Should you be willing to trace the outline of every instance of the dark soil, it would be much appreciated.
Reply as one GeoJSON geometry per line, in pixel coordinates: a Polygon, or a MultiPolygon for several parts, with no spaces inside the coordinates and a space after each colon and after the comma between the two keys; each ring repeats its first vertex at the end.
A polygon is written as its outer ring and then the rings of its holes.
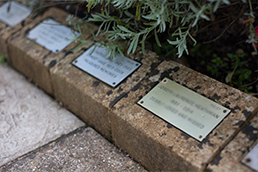
{"type": "MultiPolygon", "coordinates": [[[[237,55],[243,53],[244,53],[243,57],[239,57],[239,61],[247,64],[240,66],[238,65],[234,73],[231,82],[226,83],[232,86],[248,93],[252,93],[252,95],[257,96],[258,90],[258,57],[257,53],[252,45],[245,42],[247,41],[249,32],[248,31],[249,25],[242,22],[248,18],[236,18],[232,16],[221,22],[213,24],[211,23],[206,32],[197,34],[196,39],[200,43],[196,48],[192,47],[189,47],[189,55],[185,56],[188,61],[191,68],[225,83],[225,79],[229,73],[233,72],[234,68],[236,65],[236,61],[229,58],[227,54],[237,55]],[[218,75],[214,75],[208,68],[213,66],[212,70],[216,70],[214,68],[215,64],[213,59],[215,59],[214,54],[215,54],[223,60],[224,66],[217,64],[216,67],[218,71],[218,75]],[[246,78],[241,78],[245,73],[246,70],[250,70],[251,74],[246,78]],[[230,23],[235,20],[235,21],[231,26],[230,23]],[[215,39],[217,41],[210,41],[215,39]],[[204,43],[209,42],[211,43],[204,43]]],[[[258,26],[258,22],[253,22],[254,26],[258,26]]],[[[223,16],[222,19],[215,19],[215,21],[219,21],[223,19],[223,16]]],[[[220,18],[220,16],[216,17],[220,18]]]]}
{"type": "Polygon", "coordinates": [[[257,93],[258,91],[257,78],[258,80],[258,56],[250,44],[244,42],[239,44],[238,43],[243,40],[232,39],[229,43],[225,43],[221,40],[217,42],[207,45],[202,44],[201,49],[206,49],[210,50],[205,54],[205,52],[202,57],[196,57],[191,51],[189,56],[185,56],[189,62],[191,68],[195,70],[205,74],[218,80],[225,83],[225,80],[228,74],[234,70],[235,62],[230,60],[232,59],[227,57],[227,53],[230,53],[236,55],[240,53],[244,53],[245,55],[244,57],[240,58],[241,62],[246,61],[248,62],[242,67],[237,67],[236,70],[240,70],[241,73],[241,69],[248,69],[252,72],[249,78],[242,81],[242,84],[236,84],[237,80],[238,80],[240,75],[234,74],[232,78],[232,83],[226,83],[237,88],[243,91],[248,87],[251,88],[245,92],[252,93],[257,93]],[[217,76],[212,74],[206,67],[214,65],[211,60],[214,59],[213,54],[217,54],[227,65],[223,67],[218,65],[216,66],[219,72],[217,76]],[[257,55],[252,55],[252,53],[255,54],[257,55]],[[252,88],[249,87],[252,86],[252,88]]]}

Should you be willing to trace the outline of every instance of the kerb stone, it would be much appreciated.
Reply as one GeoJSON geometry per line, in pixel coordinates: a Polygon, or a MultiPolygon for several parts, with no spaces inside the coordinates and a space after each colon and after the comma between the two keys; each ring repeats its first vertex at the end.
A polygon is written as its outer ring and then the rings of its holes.
{"type": "MultiPolygon", "coordinates": [[[[13,27],[8,26],[7,24],[1,21],[0,22],[0,55],[4,55],[7,59],[7,61],[10,65],[12,63],[10,57],[9,59],[8,46],[7,41],[10,36],[11,36],[22,29],[22,27],[30,23],[33,18],[36,14],[37,13],[33,13],[24,20],[20,22],[20,23],[13,27]]],[[[0,2],[0,6],[2,6],[4,3],[5,2],[0,2]]]]}
{"type": "Polygon", "coordinates": [[[254,171],[242,163],[241,162],[241,161],[245,155],[245,154],[249,152],[251,147],[254,145],[258,138],[258,114],[256,114],[254,118],[249,122],[247,126],[246,125],[229,144],[219,153],[207,167],[207,170],[212,171],[254,171]]]}
{"type": "MultiPolygon", "coordinates": [[[[70,63],[74,60],[93,44],[88,44],[83,46],[72,54],[69,55],[61,61],[53,68],[50,70],[55,94],[55,97],[60,101],[70,110],[77,115],[84,121],[98,131],[108,139],[111,139],[111,132],[110,119],[108,115],[108,111],[129,91],[136,85],[159,64],[161,61],[155,53],[148,51],[144,54],[139,51],[133,54],[127,56],[132,59],[142,63],[142,64],[138,69],[115,88],[109,86],[101,81],[86,73],[77,68],[70,63]]],[[[103,40],[101,37],[98,38],[103,40]]]]}
{"type": "Polygon", "coordinates": [[[258,105],[258,99],[226,85],[182,65],[172,61],[164,61],[147,77],[138,84],[113,107],[110,115],[112,130],[112,138],[115,144],[126,152],[136,160],[145,166],[148,170],[159,171],[203,171],[208,163],[212,161],[224,146],[225,147],[240,130],[252,117],[256,113],[258,105]],[[198,141],[136,104],[147,93],[160,81],[165,77],[167,77],[196,92],[226,107],[230,108],[232,112],[228,116],[201,142],[198,141]]]}
{"type": "MultiPolygon", "coordinates": [[[[64,25],[69,25],[68,21],[65,20],[69,14],[57,8],[51,8],[44,13],[36,18],[35,19],[36,22],[33,22],[25,26],[22,30],[11,37],[8,40],[10,56],[14,68],[22,73],[27,77],[32,79],[35,83],[49,94],[53,95],[52,83],[50,78],[49,69],[52,67],[68,54],[73,53],[70,51],[80,44],[73,42],[61,51],[55,54],[34,42],[26,37],[26,34],[38,24],[47,18],[51,18],[56,21],[64,25]]],[[[90,30],[85,27],[81,29],[85,39],[87,39],[91,34],[90,30]]],[[[89,25],[95,33],[96,29],[97,31],[97,27],[92,24],[89,25]]]]}

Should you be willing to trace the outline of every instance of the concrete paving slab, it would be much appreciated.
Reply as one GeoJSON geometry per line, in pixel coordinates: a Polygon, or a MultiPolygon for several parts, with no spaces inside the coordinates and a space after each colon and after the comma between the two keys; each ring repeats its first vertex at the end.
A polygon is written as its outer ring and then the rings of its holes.
{"type": "Polygon", "coordinates": [[[175,62],[168,60],[162,62],[149,76],[144,79],[137,85],[117,103],[113,107],[110,116],[109,114],[112,128],[112,138],[117,146],[121,148],[128,153],[148,169],[154,171],[203,171],[206,167],[224,147],[228,144],[256,113],[258,109],[258,99],[254,97],[222,83],[175,62]],[[231,113],[201,142],[191,137],[177,128],[163,120],[147,110],[136,104],[140,99],[144,96],[160,81],[165,77],[167,77],[183,86],[192,90],[222,105],[231,109],[231,113]]]}
{"type": "Polygon", "coordinates": [[[4,65],[0,64],[0,166],[10,161],[59,137],[63,134],[66,134],[74,130],[79,127],[86,125],[65,109],[60,107],[57,102],[56,102],[49,97],[41,90],[37,88],[26,80],[24,77],[17,73],[12,69],[4,65]]]}
{"type": "Polygon", "coordinates": [[[252,169],[244,165],[241,161],[243,158],[250,150],[257,141],[258,137],[258,112],[253,119],[249,122],[247,126],[246,125],[231,142],[217,155],[211,163],[209,163],[206,170],[209,171],[253,171],[252,169]]]}
{"type": "Polygon", "coordinates": [[[145,169],[139,164],[135,162],[118,149],[113,145],[106,140],[99,134],[91,128],[87,127],[88,128],[81,128],[71,133],[67,136],[62,137],[59,139],[22,157],[17,159],[16,161],[6,165],[0,169],[1,172],[8,171],[145,171],[145,169]]]}

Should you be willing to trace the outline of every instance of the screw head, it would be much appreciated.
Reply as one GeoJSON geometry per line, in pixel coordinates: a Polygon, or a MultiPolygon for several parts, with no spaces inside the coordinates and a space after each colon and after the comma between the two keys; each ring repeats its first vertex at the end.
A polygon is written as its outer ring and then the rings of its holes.
{"type": "Polygon", "coordinates": [[[245,160],[247,163],[251,162],[251,160],[252,159],[248,158],[245,160]]]}

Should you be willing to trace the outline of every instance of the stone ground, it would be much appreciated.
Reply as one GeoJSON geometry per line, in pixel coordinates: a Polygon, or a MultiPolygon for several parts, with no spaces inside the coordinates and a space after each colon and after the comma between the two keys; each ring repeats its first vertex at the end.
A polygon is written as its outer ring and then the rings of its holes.
{"type": "Polygon", "coordinates": [[[144,167],[134,161],[126,154],[117,148],[94,130],[88,126],[56,102],[42,91],[13,69],[0,63],[0,171],[37,171],[48,170],[55,171],[59,170],[66,171],[140,171],[145,171],[144,167]]]}

